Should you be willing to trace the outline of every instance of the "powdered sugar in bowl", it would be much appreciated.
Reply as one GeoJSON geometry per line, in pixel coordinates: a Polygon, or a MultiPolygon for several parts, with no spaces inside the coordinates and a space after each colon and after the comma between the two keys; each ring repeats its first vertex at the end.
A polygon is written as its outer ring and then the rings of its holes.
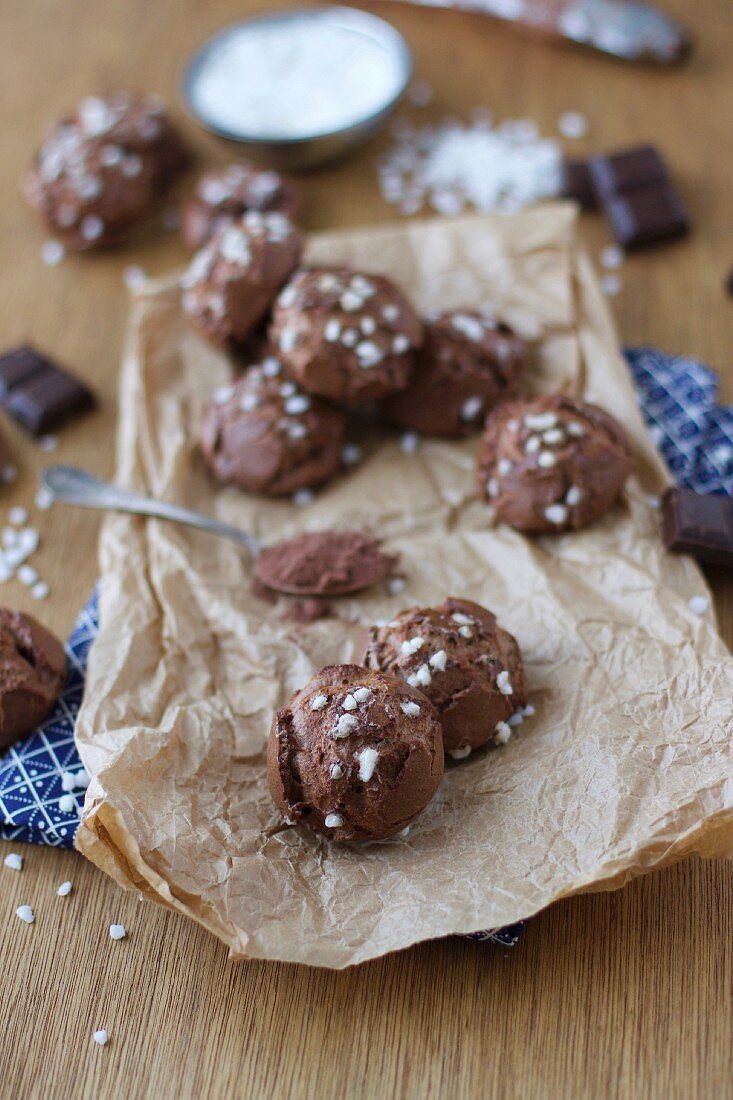
{"type": "Polygon", "coordinates": [[[404,38],[387,21],[357,9],[336,6],[287,10],[246,19],[214,35],[192,59],[184,75],[184,97],[191,112],[209,131],[247,146],[247,151],[261,156],[274,167],[289,170],[309,168],[339,156],[369,136],[380,126],[405,90],[412,73],[412,58],[404,38]]]}

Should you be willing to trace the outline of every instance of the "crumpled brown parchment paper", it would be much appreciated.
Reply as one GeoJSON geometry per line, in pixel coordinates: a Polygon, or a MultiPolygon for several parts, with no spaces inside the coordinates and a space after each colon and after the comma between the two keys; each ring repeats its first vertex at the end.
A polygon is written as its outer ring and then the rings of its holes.
{"type": "Polygon", "coordinates": [[[80,850],[123,885],[196,919],[228,945],[233,957],[260,957],[342,968],[429,938],[510,924],[578,890],[617,888],[631,877],[694,852],[709,856],[733,856],[732,661],[711,618],[690,613],[686,601],[707,589],[694,562],[665,555],[658,534],[659,516],[646,497],[664,486],[665,475],[642,423],[607,308],[585,255],[577,246],[574,208],[556,203],[512,216],[440,220],[321,235],[310,240],[309,256],[387,273],[407,288],[422,309],[482,304],[539,340],[530,382],[536,388],[559,387],[603,404],[625,424],[635,443],[638,472],[615,511],[593,529],[563,537],[531,540],[506,528],[491,529],[471,482],[474,443],[424,441],[416,455],[403,455],[396,435],[366,430],[364,463],[322,491],[309,507],[259,499],[213,485],[196,450],[196,425],[202,401],[229,376],[226,360],[191,332],[180,316],[174,280],[148,288],[134,303],[122,373],[118,452],[119,482],[216,515],[270,541],[312,527],[351,526],[377,532],[401,555],[408,585],[398,597],[379,589],[341,603],[341,617],[298,628],[250,593],[251,564],[224,540],[164,523],[119,516],[106,519],[101,540],[101,631],[91,655],[86,696],[77,729],[80,752],[92,777],[77,841],[80,850]],[[451,594],[486,603],[520,639],[535,713],[503,749],[484,751],[447,770],[437,797],[406,838],[366,847],[337,847],[282,822],[266,791],[264,746],[272,712],[320,665],[354,658],[361,624],[451,594]]]}

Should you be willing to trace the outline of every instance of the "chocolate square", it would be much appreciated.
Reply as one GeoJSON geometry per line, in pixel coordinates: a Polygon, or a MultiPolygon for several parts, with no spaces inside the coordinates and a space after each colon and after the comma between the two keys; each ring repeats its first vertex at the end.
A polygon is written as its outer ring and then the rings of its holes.
{"type": "Polygon", "coordinates": [[[96,406],[94,395],[84,384],[43,354],[28,346],[23,346],[0,356],[0,402],[6,410],[23,427],[33,435],[40,436],[52,430],[71,417],[81,414],[96,406]]]}
{"type": "Polygon", "coordinates": [[[653,185],[608,199],[606,203],[606,211],[617,241],[628,250],[682,236],[689,230],[689,221],[686,209],[679,194],[669,185],[653,185]]]}
{"type": "Polygon", "coordinates": [[[655,184],[662,184],[668,181],[669,177],[665,164],[661,156],[654,147],[648,145],[638,147],[616,154],[591,158],[588,162],[588,167],[593,186],[601,202],[607,197],[621,194],[655,184]]]}
{"type": "Polygon", "coordinates": [[[25,344],[0,356],[0,401],[4,400],[12,389],[16,386],[27,381],[37,373],[49,367],[51,362],[30,346],[25,344]]]}
{"type": "Polygon", "coordinates": [[[729,567],[733,566],[733,501],[726,496],[709,494],[702,495],[689,490],[673,488],[665,494],[662,505],[663,538],[667,549],[674,552],[690,554],[698,559],[729,567]]]}
{"type": "Polygon", "coordinates": [[[595,192],[592,183],[589,168],[587,162],[564,160],[563,165],[562,180],[560,193],[562,197],[576,200],[584,210],[592,210],[597,209],[598,205],[595,192]]]}

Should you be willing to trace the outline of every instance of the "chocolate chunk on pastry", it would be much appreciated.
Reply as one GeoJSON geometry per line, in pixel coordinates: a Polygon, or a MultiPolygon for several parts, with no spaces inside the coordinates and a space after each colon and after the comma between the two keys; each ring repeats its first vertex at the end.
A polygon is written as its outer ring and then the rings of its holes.
{"type": "Polygon", "coordinates": [[[477,456],[476,474],[479,490],[492,504],[497,519],[528,533],[558,532],[583,528],[597,521],[609,510],[619,495],[631,468],[631,451],[627,435],[613,417],[595,405],[555,394],[517,400],[502,403],[489,415],[477,456]]]}
{"type": "Polygon", "coordinates": [[[506,326],[499,323],[489,314],[466,310],[444,312],[426,324],[424,346],[417,354],[414,372],[407,387],[384,402],[385,412],[400,426],[423,434],[450,437],[464,437],[481,430],[486,414],[498,401],[514,392],[525,364],[527,344],[506,326]]]}
{"type": "Polygon", "coordinates": [[[270,335],[286,371],[308,392],[351,406],[386,396],[405,387],[412,372],[415,352],[423,342],[423,326],[419,316],[396,286],[385,277],[358,273],[344,268],[320,268],[298,271],[280,294],[275,305],[270,335]]]}
{"type": "Polygon", "coordinates": [[[0,607],[0,747],[5,748],[32,732],[50,713],[60,694],[66,678],[66,658],[63,645],[33,617],[0,607]]]}
{"type": "Polygon", "coordinates": [[[278,292],[298,265],[302,249],[302,235],[284,214],[249,212],[237,220],[225,225],[215,232],[210,241],[196,253],[180,283],[183,289],[182,306],[185,315],[200,332],[214,343],[241,342],[251,335],[270,308],[278,292]]]}
{"type": "Polygon", "coordinates": [[[194,193],[184,207],[182,221],[182,231],[186,245],[193,250],[200,248],[209,240],[215,230],[250,211],[270,212],[278,211],[292,218],[296,217],[300,208],[299,190],[293,182],[270,170],[259,170],[247,162],[240,161],[223,168],[214,169],[205,173],[198,181],[194,193]]]}
{"type": "Polygon", "coordinates": [[[372,627],[363,659],[365,666],[399,676],[424,693],[436,707],[441,722],[445,752],[460,757],[488,742],[504,743],[512,733],[508,722],[527,702],[521,654],[515,638],[499,626],[492,612],[471,601],[449,598],[435,608],[409,608],[385,625],[372,627]]]}
{"type": "Polygon", "coordinates": [[[404,830],[432,799],[443,775],[444,763],[440,726],[435,709],[428,699],[401,679],[354,665],[326,666],[275,715],[268,742],[268,781],[274,801],[287,817],[337,841],[383,840],[404,830]]]}
{"type": "Polygon", "coordinates": [[[330,478],[340,467],[345,425],[344,412],[302,392],[291,380],[285,378],[277,359],[269,358],[260,365],[251,367],[238,382],[217,391],[203,413],[200,435],[200,443],[205,459],[219,481],[233,483],[248,491],[269,495],[291,494],[299,489],[315,487],[330,478]]]}

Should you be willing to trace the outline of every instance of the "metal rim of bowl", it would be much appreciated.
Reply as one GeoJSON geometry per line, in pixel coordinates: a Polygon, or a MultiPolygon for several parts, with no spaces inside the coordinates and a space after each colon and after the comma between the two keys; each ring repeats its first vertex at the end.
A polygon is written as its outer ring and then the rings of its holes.
{"type": "Polygon", "coordinates": [[[313,5],[285,9],[272,13],[257,14],[229,25],[214,34],[193,54],[185,68],[181,83],[183,100],[189,112],[207,131],[225,139],[243,144],[287,148],[307,145],[316,141],[344,136],[371,123],[377,124],[398,102],[408,86],[413,74],[413,55],[403,35],[388,21],[363,10],[339,5],[313,5]],[[192,88],[200,69],[217,46],[239,28],[261,23],[285,22],[308,15],[322,17],[330,14],[343,25],[368,36],[393,49],[402,69],[402,79],[395,94],[371,114],[356,118],[346,125],[333,130],[317,132],[310,135],[290,138],[281,136],[249,135],[228,130],[209,121],[193,105],[192,88]]]}

